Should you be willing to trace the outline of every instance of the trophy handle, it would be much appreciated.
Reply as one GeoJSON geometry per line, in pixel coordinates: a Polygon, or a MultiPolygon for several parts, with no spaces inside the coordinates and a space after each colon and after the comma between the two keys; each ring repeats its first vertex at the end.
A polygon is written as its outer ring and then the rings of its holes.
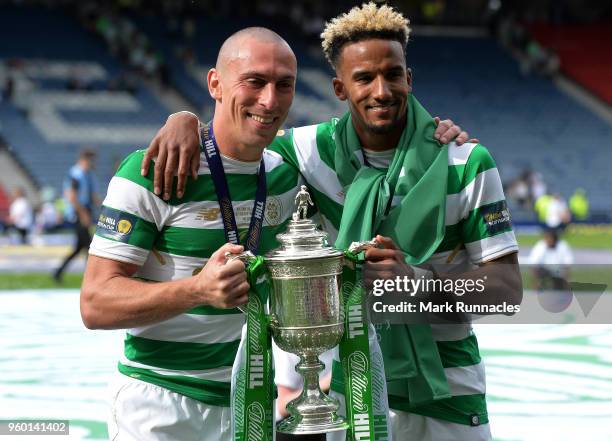
{"type": "Polygon", "coordinates": [[[226,263],[230,262],[237,259],[241,260],[242,262],[246,264],[250,262],[251,260],[255,258],[255,256],[252,252],[247,250],[241,253],[234,253],[226,252],[224,255],[226,259],[226,263]]]}
{"type": "MultiPolygon", "coordinates": [[[[255,256],[252,252],[247,250],[241,253],[234,253],[226,252],[224,255],[226,259],[226,264],[237,259],[241,260],[245,265],[255,258],[255,256]]],[[[247,315],[247,310],[245,306],[239,306],[237,307],[243,314],[247,315]]]]}
{"type": "Polygon", "coordinates": [[[364,251],[365,251],[370,248],[374,248],[378,246],[379,245],[375,237],[369,241],[353,242],[349,245],[348,250],[350,252],[354,254],[364,251]]]}

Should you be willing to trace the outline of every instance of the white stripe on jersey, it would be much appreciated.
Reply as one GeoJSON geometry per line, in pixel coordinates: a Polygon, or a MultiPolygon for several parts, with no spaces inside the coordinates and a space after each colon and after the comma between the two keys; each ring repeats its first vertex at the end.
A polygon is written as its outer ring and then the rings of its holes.
{"type": "Polygon", "coordinates": [[[159,323],[130,329],[128,333],[134,336],[155,340],[173,342],[198,343],[208,344],[215,343],[226,343],[238,340],[240,339],[242,326],[245,319],[243,314],[230,314],[208,315],[189,314],[185,313],[159,323]]]}
{"type": "Polygon", "coordinates": [[[183,279],[192,276],[195,270],[201,269],[207,262],[209,258],[200,258],[171,254],[157,250],[149,254],[147,259],[134,276],[139,277],[149,280],[159,282],[183,279]]]}
{"type": "Polygon", "coordinates": [[[183,376],[211,381],[230,382],[232,367],[224,367],[202,370],[169,370],[151,366],[130,360],[122,356],[120,363],[127,366],[149,370],[160,375],[169,376],[183,376]]]}
{"type": "Polygon", "coordinates": [[[459,165],[465,165],[473,149],[476,147],[477,143],[465,143],[458,147],[454,141],[448,145],[448,163],[450,166],[459,165]]]}
{"type": "Polygon", "coordinates": [[[142,265],[146,260],[150,251],[137,246],[115,241],[96,235],[94,235],[89,250],[89,254],[109,259],[138,265],[142,265]]]}
{"type": "MultiPolygon", "coordinates": [[[[218,202],[216,201],[206,201],[190,202],[179,205],[180,209],[174,210],[174,214],[167,219],[167,226],[175,227],[192,228],[211,230],[215,229],[222,230],[224,229],[218,202]],[[211,213],[217,217],[213,220],[206,220],[206,213],[211,213]]],[[[267,209],[270,209],[269,205],[273,199],[278,203],[278,213],[275,213],[274,217],[264,216],[263,226],[274,226],[282,224],[285,220],[291,218],[291,215],[294,211],[294,201],[296,193],[298,192],[301,181],[298,180],[295,187],[282,194],[267,197],[267,209]]],[[[254,201],[252,200],[245,201],[233,201],[232,204],[236,220],[238,227],[249,227],[254,201]]]]}
{"type": "Polygon", "coordinates": [[[498,170],[496,168],[492,168],[477,174],[473,181],[468,184],[459,193],[447,195],[445,225],[454,225],[467,217],[470,211],[485,205],[505,199],[498,170]]]}
{"type": "Polygon", "coordinates": [[[328,167],[320,157],[317,147],[317,125],[312,125],[293,129],[293,141],[301,173],[309,179],[308,184],[324,194],[338,204],[344,204],[344,196],[343,189],[339,182],[335,171],[328,167]]]}
{"type": "Polygon", "coordinates": [[[136,183],[124,178],[115,176],[110,181],[106,198],[104,200],[103,205],[135,215],[147,221],[154,223],[160,232],[172,211],[171,207],[149,190],[136,183]]]}
{"type": "Polygon", "coordinates": [[[518,247],[513,230],[490,237],[484,238],[483,239],[465,244],[467,250],[473,263],[480,263],[492,260],[518,250],[518,247]]]}

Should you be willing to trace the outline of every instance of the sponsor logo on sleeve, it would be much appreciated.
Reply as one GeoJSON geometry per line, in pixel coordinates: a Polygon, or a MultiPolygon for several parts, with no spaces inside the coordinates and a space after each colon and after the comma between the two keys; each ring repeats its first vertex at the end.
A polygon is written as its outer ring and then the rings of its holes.
{"type": "Polygon", "coordinates": [[[489,234],[493,235],[507,230],[511,228],[510,213],[507,207],[506,200],[502,201],[499,201],[489,205],[485,206],[480,209],[484,224],[489,234]]]}
{"type": "Polygon", "coordinates": [[[107,207],[103,207],[98,219],[96,234],[99,236],[116,241],[127,243],[133,231],[134,226],[137,220],[136,216],[125,212],[107,207]]]}

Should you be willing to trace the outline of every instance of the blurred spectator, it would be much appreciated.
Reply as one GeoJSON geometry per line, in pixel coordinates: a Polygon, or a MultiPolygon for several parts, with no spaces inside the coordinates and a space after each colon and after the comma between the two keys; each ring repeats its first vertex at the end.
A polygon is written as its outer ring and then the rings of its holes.
{"type": "Polygon", "coordinates": [[[547,194],[543,194],[536,199],[534,205],[534,209],[537,215],[539,222],[546,225],[546,219],[547,215],[548,207],[553,198],[552,195],[547,194]]]}
{"type": "Polygon", "coordinates": [[[19,233],[21,243],[23,244],[27,243],[27,236],[33,224],[33,212],[32,205],[26,197],[24,191],[21,187],[14,190],[13,197],[9,210],[9,225],[19,233]]]}
{"type": "Polygon", "coordinates": [[[421,10],[423,18],[429,23],[438,23],[442,21],[446,7],[446,2],[442,0],[428,0],[421,3],[421,10]]]}
{"type": "Polygon", "coordinates": [[[530,192],[531,198],[534,201],[547,193],[547,186],[542,176],[539,172],[529,171],[525,173],[529,174],[528,175],[527,180],[530,192]]]}
{"type": "Polygon", "coordinates": [[[58,269],[54,272],[53,276],[57,283],[61,282],[63,273],[69,262],[83,250],[87,250],[92,239],[89,230],[91,226],[95,209],[101,202],[98,196],[97,183],[92,171],[96,155],[95,151],[90,149],[83,149],[80,153],[77,163],[71,167],[64,182],[64,196],[66,200],[66,207],[65,212],[66,220],[72,224],[76,238],[76,242],[73,250],[64,260],[58,269]]]}
{"type": "Polygon", "coordinates": [[[523,208],[531,208],[532,204],[531,193],[529,185],[529,176],[528,172],[524,172],[509,184],[507,188],[506,193],[508,197],[514,200],[523,208]]]}
{"type": "Polygon", "coordinates": [[[554,194],[548,204],[546,211],[546,226],[551,229],[554,229],[558,231],[563,231],[571,219],[571,215],[565,200],[558,194],[554,194]]]}
{"type": "Polygon", "coordinates": [[[41,194],[42,204],[36,214],[35,225],[36,223],[36,229],[38,233],[43,233],[52,231],[62,224],[63,219],[55,204],[55,190],[51,187],[46,187],[42,189],[41,194]]]}
{"type": "Polygon", "coordinates": [[[5,80],[2,89],[2,100],[0,100],[1,101],[10,101],[12,98],[14,93],[15,87],[15,83],[14,79],[12,75],[8,75],[5,80]]]}
{"type": "Polygon", "coordinates": [[[560,65],[560,61],[557,55],[551,50],[542,47],[539,43],[534,40],[530,40],[524,54],[525,56],[521,65],[522,70],[524,74],[529,74],[534,73],[541,76],[550,77],[554,76],[558,72],[560,65]]]}
{"type": "Polygon", "coordinates": [[[568,284],[570,267],[573,263],[573,255],[570,247],[566,241],[559,239],[558,234],[555,230],[548,229],[544,231],[543,239],[537,242],[532,250],[528,259],[529,264],[534,265],[533,270],[536,289],[540,291],[548,289],[559,290],[567,290],[568,284]]]}
{"type": "Polygon", "coordinates": [[[589,214],[589,202],[586,196],[585,190],[579,187],[570,198],[569,201],[569,207],[572,215],[574,219],[579,221],[583,221],[587,219],[589,214]]]}

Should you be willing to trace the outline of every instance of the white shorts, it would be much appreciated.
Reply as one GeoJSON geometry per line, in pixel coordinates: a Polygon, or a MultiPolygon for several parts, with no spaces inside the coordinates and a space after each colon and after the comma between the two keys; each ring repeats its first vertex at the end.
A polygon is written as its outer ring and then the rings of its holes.
{"type": "MultiPolygon", "coordinates": [[[[407,440],[430,441],[492,441],[489,423],[476,426],[469,426],[450,422],[403,411],[389,409],[389,413],[391,430],[391,436],[387,439],[396,441],[407,440]]],[[[345,431],[327,433],[326,441],[345,441],[346,433],[345,431]]],[[[331,395],[340,401],[341,406],[339,412],[341,415],[345,415],[345,404],[344,395],[336,393],[332,391],[331,395]]]]}
{"type": "Polygon", "coordinates": [[[397,440],[405,440],[412,439],[424,441],[491,441],[491,435],[489,423],[476,426],[471,426],[455,423],[407,412],[396,410],[390,410],[390,415],[393,437],[397,440]]]}
{"type": "Polygon", "coordinates": [[[197,441],[231,441],[231,423],[230,408],[208,405],[155,385],[128,377],[117,372],[109,384],[109,401],[111,413],[108,422],[109,440],[114,441],[197,441]]]}

